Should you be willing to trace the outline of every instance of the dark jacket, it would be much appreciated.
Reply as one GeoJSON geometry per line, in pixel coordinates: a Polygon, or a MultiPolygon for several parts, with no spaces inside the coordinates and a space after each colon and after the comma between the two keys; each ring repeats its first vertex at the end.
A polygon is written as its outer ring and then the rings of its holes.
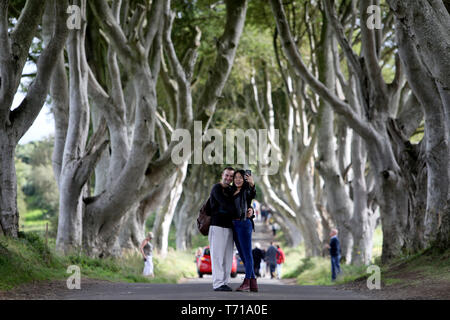
{"type": "Polygon", "coordinates": [[[267,250],[265,256],[265,261],[270,264],[276,264],[277,260],[277,256],[278,250],[272,244],[267,250]]]}
{"type": "Polygon", "coordinates": [[[233,200],[230,187],[223,188],[221,184],[219,182],[213,186],[210,196],[211,216],[211,225],[226,228],[232,228],[232,220],[236,210],[233,200]]]}
{"type": "Polygon", "coordinates": [[[331,257],[332,256],[340,256],[341,254],[340,242],[339,241],[337,237],[333,237],[330,241],[330,249],[329,249],[331,257]]]}
{"type": "MultiPolygon", "coordinates": [[[[234,195],[236,188],[232,188],[233,192],[234,205],[236,209],[234,214],[233,219],[247,220],[247,211],[251,206],[251,201],[255,198],[256,194],[256,190],[255,186],[251,187],[245,182],[243,186],[238,194],[234,195]]],[[[254,230],[254,224],[253,220],[255,216],[254,213],[251,219],[252,224],[254,230]]]]}
{"type": "Polygon", "coordinates": [[[259,268],[261,261],[264,259],[265,253],[264,251],[258,248],[254,248],[252,251],[253,258],[255,267],[259,268]]]}

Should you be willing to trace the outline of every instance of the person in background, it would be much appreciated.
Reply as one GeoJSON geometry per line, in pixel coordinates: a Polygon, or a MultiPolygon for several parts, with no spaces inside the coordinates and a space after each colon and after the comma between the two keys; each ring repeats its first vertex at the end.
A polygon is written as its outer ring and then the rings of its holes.
{"type": "Polygon", "coordinates": [[[263,257],[261,261],[260,272],[262,278],[265,278],[267,273],[267,265],[265,259],[266,254],[266,250],[262,249],[261,248],[262,255],[263,257]]]}
{"type": "Polygon", "coordinates": [[[252,202],[251,206],[252,206],[255,217],[256,220],[259,221],[261,220],[260,209],[260,203],[255,199],[253,199],[252,202]]]}
{"type": "Polygon", "coordinates": [[[266,225],[272,225],[274,222],[273,216],[273,212],[270,208],[267,210],[267,214],[266,225]]]}
{"type": "Polygon", "coordinates": [[[195,254],[195,260],[196,264],[198,260],[202,255],[203,253],[203,249],[200,247],[198,247],[195,254]]]}
{"type": "Polygon", "coordinates": [[[260,269],[261,267],[261,262],[263,261],[264,257],[264,253],[262,249],[261,251],[261,247],[259,242],[257,242],[256,244],[255,242],[255,247],[252,251],[254,262],[254,266],[255,274],[257,277],[261,277],[260,269]]]}
{"type": "Polygon", "coordinates": [[[285,261],[285,256],[284,252],[278,244],[277,247],[277,265],[276,269],[277,273],[277,279],[281,279],[282,267],[282,265],[285,261]]]}
{"type": "Polygon", "coordinates": [[[329,251],[331,258],[331,269],[332,281],[335,281],[338,274],[341,272],[340,267],[340,261],[341,253],[340,244],[339,240],[337,236],[338,234],[338,230],[334,228],[330,230],[330,244],[326,246],[329,250],[329,251]]]}
{"type": "Polygon", "coordinates": [[[153,233],[149,232],[146,237],[141,244],[140,248],[140,252],[142,253],[144,260],[145,264],[144,265],[143,275],[145,276],[154,277],[153,263],[152,259],[153,245],[152,246],[151,241],[153,238],[153,233]]]}
{"type": "Polygon", "coordinates": [[[277,262],[277,252],[278,252],[276,248],[273,244],[273,242],[270,242],[270,245],[266,252],[265,258],[266,262],[269,266],[271,278],[272,279],[275,277],[274,274],[276,268],[277,262]]]}
{"type": "Polygon", "coordinates": [[[267,214],[268,216],[267,207],[265,205],[261,205],[261,217],[265,225],[267,221],[267,214]]]}
{"type": "Polygon", "coordinates": [[[272,223],[272,229],[273,235],[275,238],[278,228],[279,230],[279,225],[275,222],[272,223]]]}

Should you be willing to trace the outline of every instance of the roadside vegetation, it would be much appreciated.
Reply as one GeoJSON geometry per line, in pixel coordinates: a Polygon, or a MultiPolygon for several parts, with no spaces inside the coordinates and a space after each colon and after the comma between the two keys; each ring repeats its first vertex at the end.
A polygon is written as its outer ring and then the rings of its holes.
{"type": "MultiPolygon", "coordinates": [[[[22,231],[19,240],[14,240],[0,237],[0,290],[9,290],[19,285],[33,281],[67,279],[69,275],[66,271],[69,265],[79,265],[82,277],[110,281],[135,282],[175,283],[184,277],[196,277],[196,270],[193,257],[196,248],[208,245],[207,237],[198,235],[191,238],[192,249],[186,252],[175,251],[175,226],[171,227],[169,238],[169,252],[165,260],[156,254],[154,258],[155,278],[151,279],[142,276],[143,262],[141,256],[135,253],[127,254],[119,259],[94,259],[83,255],[59,256],[54,249],[57,224],[58,200],[58,192],[54,180],[51,165],[51,155],[53,147],[52,138],[17,146],[16,164],[18,180],[18,203],[21,214],[20,222],[22,231]],[[48,229],[48,246],[45,245],[46,226],[48,229]]],[[[450,284],[450,250],[443,254],[438,254],[428,251],[421,252],[413,256],[404,256],[393,261],[388,265],[381,265],[382,231],[380,225],[375,231],[371,263],[380,266],[382,286],[386,288],[419,284],[424,281],[434,280],[450,284]]],[[[359,283],[365,283],[368,276],[367,267],[341,264],[342,274],[335,283],[331,283],[330,261],[328,256],[322,257],[306,258],[303,244],[295,248],[287,248],[284,233],[280,229],[274,240],[282,245],[286,255],[286,262],[283,268],[283,279],[296,279],[296,283],[302,285],[325,285],[359,283]]],[[[151,215],[146,224],[146,231],[152,230],[155,215],[151,215]]]]}
{"type": "MultiPolygon", "coordinates": [[[[295,278],[297,283],[300,285],[329,285],[345,283],[357,279],[366,274],[367,266],[360,266],[341,264],[342,275],[337,280],[334,284],[331,280],[331,269],[329,256],[308,258],[305,255],[304,246],[301,245],[296,248],[288,248],[284,250],[286,255],[286,262],[283,271],[283,278],[295,278]]],[[[380,226],[375,230],[374,237],[374,244],[372,252],[372,264],[380,265],[380,261],[382,242],[382,231],[380,226]]]]}
{"type": "MultiPolygon", "coordinates": [[[[66,279],[71,275],[66,272],[69,265],[76,265],[80,267],[82,278],[87,278],[112,281],[127,282],[177,283],[182,278],[197,276],[194,260],[195,247],[207,245],[207,238],[200,235],[192,239],[194,249],[184,252],[175,251],[175,228],[171,227],[169,239],[169,252],[164,260],[156,252],[153,259],[154,264],[155,278],[147,278],[141,275],[144,264],[142,257],[135,252],[124,254],[122,258],[96,259],[82,255],[60,256],[55,251],[55,240],[58,221],[57,217],[58,207],[58,190],[54,179],[51,161],[51,157],[53,149],[53,137],[17,146],[16,164],[18,180],[18,203],[20,211],[20,222],[21,230],[19,239],[13,239],[0,236],[0,290],[10,290],[20,285],[35,281],[62,280],[66,279]],[[47,235],[48,245],[44,244],[47,235]]],[[[147,232],[153,228],[154,215],[147,221],[146,228],[147,232]]]]}
{"type": "MultiPolygon", "coordinates": [[[[402,297],[407,298],[416,293],[412,292],[411,288],[430,288],[430,291],[435,291],[437,296],[443,296],[438,291],[450,288],[450,249],[442,253],[435,250],[424,250],[414,255],[406,255],[393,260],[389,263],[384,265],[381,262],[382,233],[381,228],[377,228],[374,237],[374,242],[372,264],[380,267],[381,275],[381,287],[384,292],[391,290],[396,292],[396,298],[402,297]]],[[[286,262],[283,268],[283,279],[290,279],[294,278],[299,285],[340,285],[367,290],[367,279],[373,273],[367,273],[367,266],[358,266],[341,264],[342,275],[333,283],[331,280],[331,269],[329,256],[325,257],[320,257],[306,258],[304,252],[304,248],[301,244],[299,247],[285,249],[286,258],[286,262]]]]}
{"type": "Polygon", "coordinates": [[[144,263],[141,256],[136,253],[128,254],[118,259],[95,259],[82,255],[59,256],[54,249],[54,240],[51,238],[47,246],[43,237],[33,232],[21,233],[17,240],[0,236],[0,290],[10,290],[20,285],[35,281],[64,280],[71,276],[67,272],[68,265],[79,265],[82,278],[87,278],[120,282],[176,283],[184,277],[193,277],[197,274],[193,260],[193,252],[178,252],[170,249],[167,256],[164,260],[157,254],[153,257],[155,278],[148,278],[141,275],[144,263]],[[178,267],[173,268],[174,264],[178,267]]]}

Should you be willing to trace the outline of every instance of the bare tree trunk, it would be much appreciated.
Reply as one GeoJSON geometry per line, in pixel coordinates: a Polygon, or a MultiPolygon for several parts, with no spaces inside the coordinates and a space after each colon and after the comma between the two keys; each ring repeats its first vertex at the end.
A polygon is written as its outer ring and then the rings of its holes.
{"type": "Polygon", "coordinates": [[[302,234],[303,234],[297,224],[294,223],[283,215],[280,215],[278,224],[279,224],[281,229],[283,230],[284,234],[287,239],[287,243],[289,247],[296,247],[300,245],[302,243],[304,243],[304,238],[303,240],[302,234]]]}
{"type": "Polygon", "coordinates": [[[444,45],[449,42],[450,13],[441,1],[431,1],[425,2],[417,1],[389,0],[389,4],[396,17],[396,32],[400,55],[406,70],[407,77],[413,91],[423,108],[425,117],[425,148],[427,171],[427,191],[425,216],[423,221],[425,244],[434,243],[437,247],[446,248],[450,245],[449,209],[450,191],[449,183],[450,177],[450,150],[448,145],[450,122],[449,114],[450,106],[450,94],[448,94],[450,65],[448,46],[444,45]]]}
{"type": "MultiPolygon", "coordinates": [[[[181,202],[180,202],[177,210],[175,218],[176,224],[176,251],[185,251],[189,248],[188,239],[188,229],[194,227],[189,224],[192,213],[196,211],[196,202],[191,198],[186,198],[181,202]]],[[[182,196],[186,196],[186,188],[182,196]]]]}
{"type": "MultiPolygon", "coordinates": [[[[162,42],[173,71],[178,90],[175,97],[176,123],[175,128],[193,130],[193,115],[190,82],[190,72],[194,65],[183,66],[179,61],[170,38],[173,15],[170,11],[170,2],[156,1],[152,3],[150,14],[152,18],[147,26],[143,25],[145,18],[132,27],[147,33],[144,39],[139,39],[137,46],[131,45],[136,40],[128,41],[124,31],[130,26],[122,27],[118,13],[120,8],[119,1],[111,9],[106,1],[97,1],[92,3],[92,7],[119,60],[123,66],[124,72],[132,77],[132,90],[136,104],[135,112],[130,115],[126,109],[122,110],[115,108],[115,113],[108,117],[109,109],[103,107],[102,112],[108,123],[110,129],[112,145],[112,155],[118,155],[113,134],[126,127],[124,117],[132,117],[134,121],[134,133],[129,153],[125,159],[123,168],[116,170],[117,179],[101,194],[87,201],[85,219],[84,246],[89,255],[104,256],[110,255],[109,251],[116,242],[121,224],[125,222],[123,218],[134,204],[143,200],[184,164],[175,164],[170,160],[171,151],[176,144],[172,142],[167,149],[156,146],[157,112],[156,82],[159,72],[162,42]],[[154,154],[159,150],[159,159],[153,159],[154,154]],[[121,124],[117,123],[116,118],[120,118],[121,124]]],[[[220,61],[211,72],[218,76],[213,79],[208,79],[205,92],[200,99],[199,111],[202,115],[208,110],[212,111],[229,74],[245,19],[247,1],[227,1],[227,21],[224,33],[218,46],[218,54],[220,61]]],[[[114,93],[122,91],[121,85],[116,85],[117,89],[107,94],[94,79],[90,77],[91,95],[97,105],[108,106],[111,100],[118,106],[123,105],[123,100],[114,93]]],[[[117,69],[110,72],[114,82],[121,81],[117,69]]],[[[195,61],[195,54],[188,60],[195,61]]]]}
{"type": "MultiPolygon", "coordinates": [[[[317,145],[319,157],[316,162],[316,167],[324,180],[325,184],[325,196],[327,200],[327,210],[333,217],[336,222],[336,226],[339,231],[339,237],[341,244],[343,258],[347,264],[351,263],[353,244],[352,230],[349,223],[353,215],[352,204],[339,169],[336,151],[337,149],[335,133],[335,124],[334,112],[327,102],[321,100],[318,117],[319,117],[319,133],[317,145]]],[[[332,91],[335,91],[336,79],[333,64],[333,54],[334,36],[331,28],[326,20],[325,14],[323,14],[323,22],[321,39],[321,43],[318,50],[318,62],[319,80],[332,91]]]]}
{"type": "Polygon", "coordinates": [[[81,4],[83,12],[82,30],[71,30],[67,46],[69,61],[70,83],[69,121],[59,182],[60,190],[60,213],[58,221],[58,229],[56,243],[56,249],[66,254],[74,250],[80,250],[82,246],[82,234],[84,202],[82,200],[86,193],[85,185],[102,151],[106,148],[107,142],[104,138],[106,126],[104,126],[91,138],[90,145],[86,147],[89,128],[88,75],[88,67],[85,55],[84,45],[86,30],[86,22],[85,18],[86,2],[83,0],[81,4]]]}
{"type": "Polygon", "coordinates": [[[176,231],[176,249],[184,251],[190,247],[190,238],[189,234],[193,228],[193,230],[198,233],[195,220],[203,203],[208,199],[210,190],[209,188],[213,183],[212,175],[201,165],[191,165],[189,175],[184,182],[182,200],[179,204],[175,215],[176,231]]]}
{"type": "Polygon", "coordinates": [[[1,169],[0,172],[0,196],[1,194],[0,203],[0,225],[5,236],[17,237],[19,229],[19,214],[17,210],[17,189],[16,180],[17,182],[15,167],[15,144],[11,145],[11,139],[3,130],[0,134],[0,149],[1,147],[0,160],[1,169]]]}
{"type": "MultiPolygon", "coordinates": [[[[0,168],[0,225],[3,234],[17,238],[19,229],[19,215],[17,207],[17,183],[14,165],[14,154],[17,143],[33,123],[43,106],[48,92],[55,63],[63,48],[68,33],[65,22],[65,13],[68,1],[52,1],[56,14],[52,38],[40,56],[37,65],[37,74],[33,82],[28,88],[26,97],[17,108],[11,110],[13,100],[21,81],[23,71],[32,41],[35,36],[45,8],[40,1],[27,1],[13,30],[9,30],[8,9],[9,5],[8,1],[2,1],[0,5],[0,141],[1,145],[0,168]]],[[[48,9],[46,15],[50,14],[48,9]]]]}
{"type": "Polygon", "coordinates": [[[174,216],[178,201],[181,195],[183,188],[183,183],[186,176],[187,166],[187,162],[176,172],[176,179],[169,196],[169,200],[163,210],[165,213],[164,218],[162,223],[161,246],[161,252],[162,257],[166,257],[168,250],[168,244],[170,227],[174,216]]]}
{"type": "Polygon", "coordinates": [[[352,263],[358,265],[362,264],[366,265],[370,263],[372,258],[373,236],[376,224],[376,215],[372,212],[368,206],[368,191],[365,178],[366,160],[366,152],[361,138],[357,135],[353,135],[352,144],[352,161],[353,177],[352,181],[353,195],[353,215],[351,223],[354,240],[354,246],[352,254],[352,263]]]}
{"type": "MultiPolygon", "coordinates": [[[[334,27],[341,45],[358,80],[361,101],[368,118],[363,118],[356,113],[346,101],[339,99],[334,92],[325,87],[321,82],[316,79],[306,67],[291,35],[282,4],[279,0],[270,0],[282,42],[285,54],[290,64],[301,77],[308,83],[312,90],[332,106],[335,111],[344,117],[349,126],[366,141],[370,161],[376,174],[377,183],[376,198],[380,205],[383,228],[383,246],[382,261],[384,262],[402,253],[402,249],[406,246],[405,232],[407,219],[413,203],[408,195],[403,191],[408,189],[412,179],[408,166],[414,161],[414,154],[405,152],[405,142],[400,135],[394,123],[389,120],[390,103],[395,94],[399,89],[400,70],[398,68],[394,81],[388,85],[383,79],[379,62],[379,51],[373,30],[369,30],[365,24],[361,23],[362,47],[362,54],[364,58],[364,64],[362,64],[349,45],[342,31],[342,26],[338,27],[334,17],[334,27]],[[405,160],[400,158],[406,155],[405,160]]],[[[367,21],[366,10],[370,1],[360,0],[361,21],[367,21]]],[[[330,2],[325,0],[325,4],[329,11],[330,2]]]]}
{"type": "Polygon", "coordinates": [[[137,250],[145,237],[145,224],[150,215],[159,211],[161,206],[167,198],[167,196],[173,184],[173,179],[169,177],[162,185],[143,200],[139,202],[138,208],[132,208],[127,214],[124,222],[120,230],[119,240],[121,249],[124,250],[137,250]]]}
{"type": "Polygon", "coordinates": [[[320,215],[318,214],[315,202],[313,184],[313,175],[307,173],[312,172],[312,163],[309,161],[305,168],[305,173],[300,176],[301,203],[300,212],[299,212],[302,218],[304,227],[302,228],[305,244],[306,256],[320,256],[322,251],[322,241],[321,236],[323,233],[320,215]]]}

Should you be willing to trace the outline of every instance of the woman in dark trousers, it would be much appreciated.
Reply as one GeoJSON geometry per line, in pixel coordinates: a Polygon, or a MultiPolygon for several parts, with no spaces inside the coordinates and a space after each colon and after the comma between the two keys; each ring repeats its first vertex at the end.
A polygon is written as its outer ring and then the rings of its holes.
{"type": "Polygon", "coordinates": [[[252,250],[252,243],[251,239],[254,226],[253,220],[255,216],[251,207],[251,201],[256,197],[256,192],[254,182],[251,175],[243,170],[238,170],[234,173],[233,182],[233,197],[236,208],[235,216],[233,218],[233,237],[240,256],[245,266],[245,278],[242,284],[236,291],[250,291],[257,292],[258,290],[256,278],[254,270],[252,250]]]}

